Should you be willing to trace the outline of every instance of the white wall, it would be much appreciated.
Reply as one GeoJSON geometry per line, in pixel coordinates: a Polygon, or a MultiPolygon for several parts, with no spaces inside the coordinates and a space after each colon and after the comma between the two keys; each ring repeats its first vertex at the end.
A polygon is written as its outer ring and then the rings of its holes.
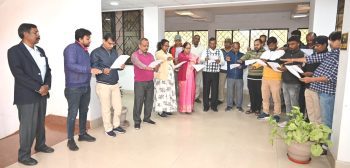
{"type": "Polygon", "coordinates": [[[298,28],[304,28],[308,27],[309,23],[308,22],[308,18],[294,19],[290,19],[290,12],[276,12],[272,13],[266,13],[244,14],[220,15],[215,16],[214,22],[197,22],[192,20],[185,17],[166,17],[165,26],[165,31],[190,30],[209,30],[209,37],[215,37],[215,29],[227,29],[231,30],[240,29],[242,30],[247,29],[275,28],[289,28],[289,32],[290,32],[298,28]]]}
{"type": "MultiPolygon", "coordinates": [[[[350,90],[349,86],[350,78],[350,58],[349,60],[350,52],[350,43],[348,37],[348,43],[347,50],[341,50],[340,54],[338,74],[337,85],[337,90],[335,104],[333,120],[333,126],[332,141],[334,144],[332,148],[331,147],[331,152],[334,157],[336,161],[336,167],[346,167],[346,166],[350,167],[350,100],[349,102],[350,96],[350,90]]],[[[350,32],[350,2],[346,0],[344,9],[343,28],[343,32],[350,32]]]]}
{"type": "MultiPolygon", "coordinates": [[[[49,1],[43,0],[33,0],[29,1],[17,0],[6,0],[0,7],[0,13],[2,26],[0,26],[0,56],[0,76],[2,80],[2,91],[0,99],[0,138],[4,137],[18,130],[18,124],[17,111],[16,107],[12,105],[13,99],[14,81],[9,69],[7,61],[7,49],[14,45],[19,43],[20,39],[17,34],[17,30],[19,25],[24,22],[33,23],[37,25],[41,36],[41,42],[37,45],[43,47],[48,57],[52,72],[52,80],[51,97],[48,102],[48,106],[47,113],[52,114],[66,116],[67,112],[67,104],[64,95],[64,88],[65,83],[63,65],[63,49],[70,43],[74,42],[74,31],[78,28],[84,28],[89,29],[92,33],[92,43],[90,51],[101,44],[102,34],[101,11],[101,0],[92,0],[88,1],[82,0],[53,0],[49,1]]],[[[93,89],[88,119],[91,120],[99,117],[98,102],[93,89]]],[[[94,84],[94,78],[91,83],[94,84]]]]}

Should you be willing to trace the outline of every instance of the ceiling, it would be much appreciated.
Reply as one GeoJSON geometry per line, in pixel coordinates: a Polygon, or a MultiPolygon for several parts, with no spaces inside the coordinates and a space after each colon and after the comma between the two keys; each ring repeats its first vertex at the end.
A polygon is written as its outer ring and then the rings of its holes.
{"type": "MultiPolygon", "coordinates": [[[[216,7],[239,6],[255,5],[272,4],[280,4],[297,3],[310,2],[310,0],[102,0],[102,11],[118,11],[127,10],[140,9],[146,7],[159,6],[157,7],[163,8],[167,10],[172,9],[186,9],[201,8],[216,7]],[[118,2],[119,4],[118,6],[114,6],[110,5],[110,2],[118,2]]],[[[288,8],[288,4],[287,6],[282,6],[282,8],[288,8]]],[[[278,8],[274,10],[279,10],[278,8]]],[[[256,7],[254,10],[257,10],[256,7]]],[[[218,11],[221,9],[217,9],[218,11]]],[[[262,10],[264,9],[257,9],[262,10]]]]}
{"type": "MultiPolygon", "coordinates": [[[[250,13],[256,13],[275,12],[290,12],[294,11],[298,4],[294,3],[289,3],[287,4],[280,4],[260,5],[240,6],[232,6],[222,7],[202,8],[193,9],[189,10],[194,13],[206,11],[214,15],[239,14],[250,13]]],[[[174,12],[176,11],[171,9],[166,11],[166,16],[168,17],[179,16],[174,12]]]]}

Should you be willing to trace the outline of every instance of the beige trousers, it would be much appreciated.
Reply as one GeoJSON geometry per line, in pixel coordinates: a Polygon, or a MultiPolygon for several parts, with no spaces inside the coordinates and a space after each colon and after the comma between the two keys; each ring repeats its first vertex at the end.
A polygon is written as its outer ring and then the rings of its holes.
{"type": "Polygon", "coordinates": [[[262,93],[263,105],[263,112],[269,114],[270,100],[271,94],[274,104],[274,115],[279,115],[281,112],[281,88],[282,84],[281,80],[270,80],[262,79],[262,84],[261,89],[262,93]]]}
{"type": "Polygon", "coordinates": [[[120,117],[122,109],[121,96],[120,92],[120,88],[118,84],[113,85],[109,85],[100,83],[96,83],[96,92],[99,98],[101,106],[101,112],[104,128],[106,132],[112,131],[114,127],[115,128],[116,128],[120,126],[120,117]],[[111,107],[113,108],[111,111],[111,107]]]}
{"type": "Polygon", "coordinates": [[[225,91],[225,87],[227,74],[225,73],[220,72],[219,75],[219,81],[218,96],[218,100],[224,102],[225,98],[226,93],[225,95],[224,93],[225,91]]]}
{"type": "Polygon", "coordinates": [[[320,102],[319,98],[318,93],[312,90],[308,89],[306,89],[305,92],[305,99],[307,112],[309,120],[309,121],[314,123],[321,124],[322,122],[320,108],[320,102]]]}

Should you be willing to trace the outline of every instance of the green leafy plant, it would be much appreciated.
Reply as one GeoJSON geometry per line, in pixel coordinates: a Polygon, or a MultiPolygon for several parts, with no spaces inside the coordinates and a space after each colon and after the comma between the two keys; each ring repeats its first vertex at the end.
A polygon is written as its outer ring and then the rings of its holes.
{"type": "Polygon", "coordinates": [[[304,116],[300,111],[300,107],[293,107],[292,111],[286,114],[291,118],[283,129],[279,128],[277,123],[272,116],[269,119],[269,123],[272,127],[270,137],[271,143],[273,144],[275,137],[283,139],[286,144],[290,145],[293,143],[306,143],[311,142],[311,152],[313,156],[320,156],[323,151],[322,144],[326,144],[330,147],[333,143],[329,140],[329,136],[332,130],[327,126],[323,124],[310,123],[304,120],[304,116]]]}

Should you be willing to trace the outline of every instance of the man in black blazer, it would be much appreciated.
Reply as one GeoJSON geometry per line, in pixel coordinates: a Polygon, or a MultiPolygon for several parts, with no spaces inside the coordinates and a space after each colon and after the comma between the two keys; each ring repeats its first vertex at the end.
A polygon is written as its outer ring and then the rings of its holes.
{"type": "Polygon", "coordinates": [[[40,39],[37,27],[33,24],[23,23],[18,27],[18,35],[22,40],[19,44],[12,47],[8,50],[8,61],[10,69],[14,77],[15,82],[14,95],[14,104],[16,104],[18,109],[18,115],[20,123],[19,132],[20,147],[18,154],[18,161],[23,164],[28,165],[36,165],[37,161],[31,157],[31,149],[34,139],[36,139],[35,150],[39,152],[50,153],[54,152],[54,148],[48,147],[45,143],[45,117],[46,113],[47,99],[49,96],[49,90],[51,86],[51,70],[48,63],[48,60],[43,49],[36,46],[40,39]]]}

